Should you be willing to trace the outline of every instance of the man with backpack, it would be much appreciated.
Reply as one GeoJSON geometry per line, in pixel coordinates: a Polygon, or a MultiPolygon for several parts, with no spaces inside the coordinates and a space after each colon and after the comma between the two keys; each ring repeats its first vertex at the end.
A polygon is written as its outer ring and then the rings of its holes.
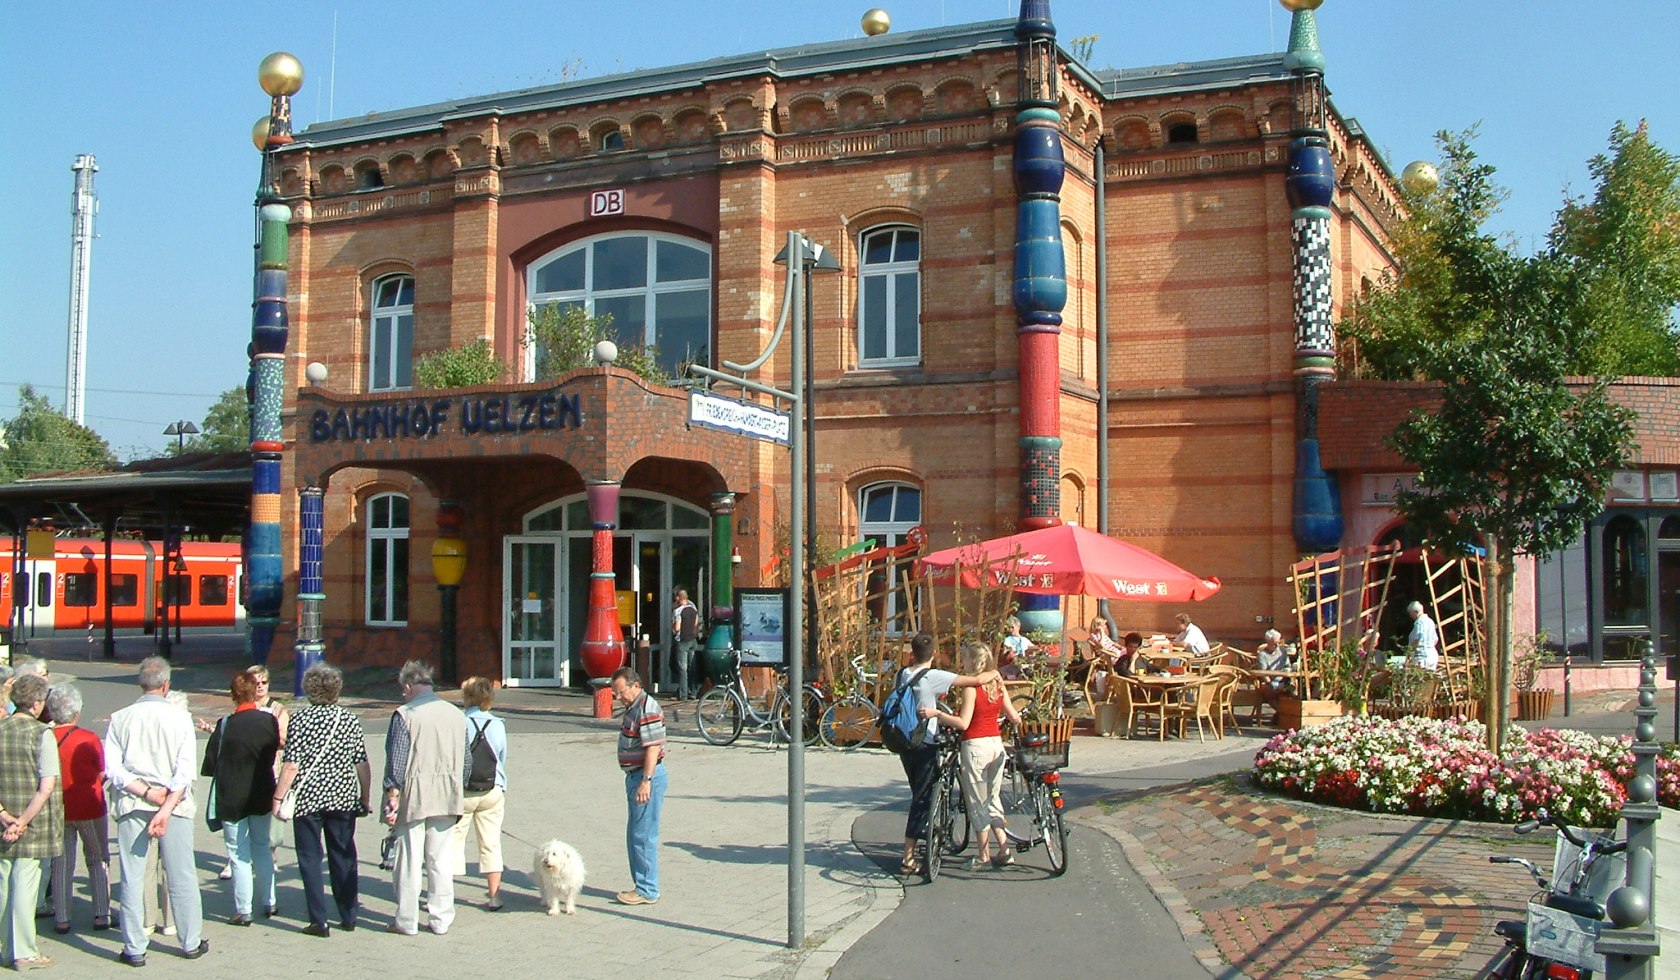
{"type": "Polygon", "coordinates": [[[693,692],[689,681],[690,673],[698,648],[699,626],[699,613],[697,607],[691,602],[685,589],[677,589],[675,593],[672,628],[672,642],[678,685],[678,696],[680,700],[689,700],[693,692]]]}
{"type": "Polygon", "coordinates": [[[504,721],[490,712],[495,688],[485,677],[473,676],[462,682],[462,699],[465,706],[467,771],[463,797],[463,815],[454,828],[455,873],[465,874],[465,850],[469,827],[475,831],[478,839],[478,863],[487,885],[486,910],[494,912],[503,908],[499,894],[504,866],[500,839],[503,822],[506,783],[507,736],[504,721]]]}
{"type": "Polygon", "coordinates": [[[881,727],[883,745],[898,754],[911,789],[911,803],[906,823],[900,873],[909,875],[922,873],[924,860],[917,855],[917,842],[926,839],[928,812],[939,772],[938,718],[922,718],[920,709],[936,707],[937,700],[954,688],[979,686],[1000,676],[995,670],[976,676],[966,676],[932,667],[937,645],[932,635],[922,631],[911,640],[912,663],[899,672],[894,689],[888,696],[882,710],[881,727]]]}

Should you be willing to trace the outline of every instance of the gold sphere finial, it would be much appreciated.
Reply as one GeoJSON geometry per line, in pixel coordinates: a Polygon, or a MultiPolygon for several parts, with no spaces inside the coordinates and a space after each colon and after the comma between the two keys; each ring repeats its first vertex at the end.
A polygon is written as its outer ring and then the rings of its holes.
{"type": "Polygon", "coordinates": [[[891,26],[891,18],[883,8],[872,8],[863,15],[861,22],[862,28],[866,35],[873,37],[887,33],[891,26]]]}
{"type": "Polygon", "coordinates": [[[1409,164],[1403,169],[1400,179],[1401,185],[1408,194],[1418,197],[1425,196],[1433,192],[1439,186],[1440,180],[1438,169],[1431,163],[1422,159],[1409,164]]]}
{"type": "Polygon", "coordinates": [[[1297,12],[1305,10],[1317,10],[1322,4],[1323,0],[1279,0],[1280,4],[1285,8],[1292,12],[1297,12]]]}
{"type": "Polygon", "coordinates": [[[304,70],[300,61],[288,52],[274,52],[264,58],[259,67],[258,74],[259,83],[265,92],[271,96],[291,96],[301,89],[304,78],[304,70]]]}
{"type": "Polygon", "coordinates": [[[266,151],[268,138],[271,130],[272,119],[270,115],[265,114],[259,118],[253,126],[251,133],[252,142],[258,151],[266,151]]]}

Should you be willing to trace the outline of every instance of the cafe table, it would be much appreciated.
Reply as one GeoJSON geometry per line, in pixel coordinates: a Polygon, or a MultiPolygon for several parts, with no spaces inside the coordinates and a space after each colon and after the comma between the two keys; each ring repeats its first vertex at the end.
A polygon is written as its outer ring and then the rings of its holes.
{"type": "MultiPolygon", "coordinates": [[[[1198,683],[1211,682],[1209,675],[1186,671],[1182,673],[1141,673],[1130,678],[1144,688],[1161,692],[1158,699],[1159,703],[1176,702],[1183,698],[1182,692],[1198,683]]],[[[1162,712],[1160,736],[1164,740],[1165,718],[1162,712]]]]}

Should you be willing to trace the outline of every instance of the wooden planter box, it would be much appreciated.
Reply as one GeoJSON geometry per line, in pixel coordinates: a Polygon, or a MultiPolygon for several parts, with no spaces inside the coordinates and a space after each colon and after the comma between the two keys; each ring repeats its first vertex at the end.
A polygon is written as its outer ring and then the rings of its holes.
{"type": "Polygon", "coordinates": [[[1516,691],[1516,720],[1543,720],[1549,717],[1554,707],[1556,692],[1549,690],[1516,691]]]}
{"type": "Polygon", "coordinates": [[[1277,723],[1280,728],[1297,730],[1321,725],[1352,712],[1339,701],[1315,699],[1305,700],[1286,695],[1279,698],[1277,712],[1277,723]]]}

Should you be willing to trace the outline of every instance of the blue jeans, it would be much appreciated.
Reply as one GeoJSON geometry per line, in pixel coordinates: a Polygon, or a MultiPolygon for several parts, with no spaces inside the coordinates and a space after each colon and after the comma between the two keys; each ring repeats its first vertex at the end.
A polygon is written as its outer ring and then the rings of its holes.
{"type": "Polygon", "coordinates": [[[251,816],[223,825],[223,833],[232,872],[234,907],[235,914],[250,916],[253,910],[253,884],[261,896],[265,909],[276,905],[275,877],[270,840],[272,816],[264,814],[251,816]]]}
{"type": "Polygon", "coordinates": [[[645,898],[659,899],[658,867],[659,824],[663,800],[667,785],[666,769],[662,763],[656,768],[650,787],[650,796],[647,804],[637,804],[636,799],[643,772],[640,767],[625,773],[626,796],[629,810],[626,837],[628,855],[635,891],[645,898]]]}

